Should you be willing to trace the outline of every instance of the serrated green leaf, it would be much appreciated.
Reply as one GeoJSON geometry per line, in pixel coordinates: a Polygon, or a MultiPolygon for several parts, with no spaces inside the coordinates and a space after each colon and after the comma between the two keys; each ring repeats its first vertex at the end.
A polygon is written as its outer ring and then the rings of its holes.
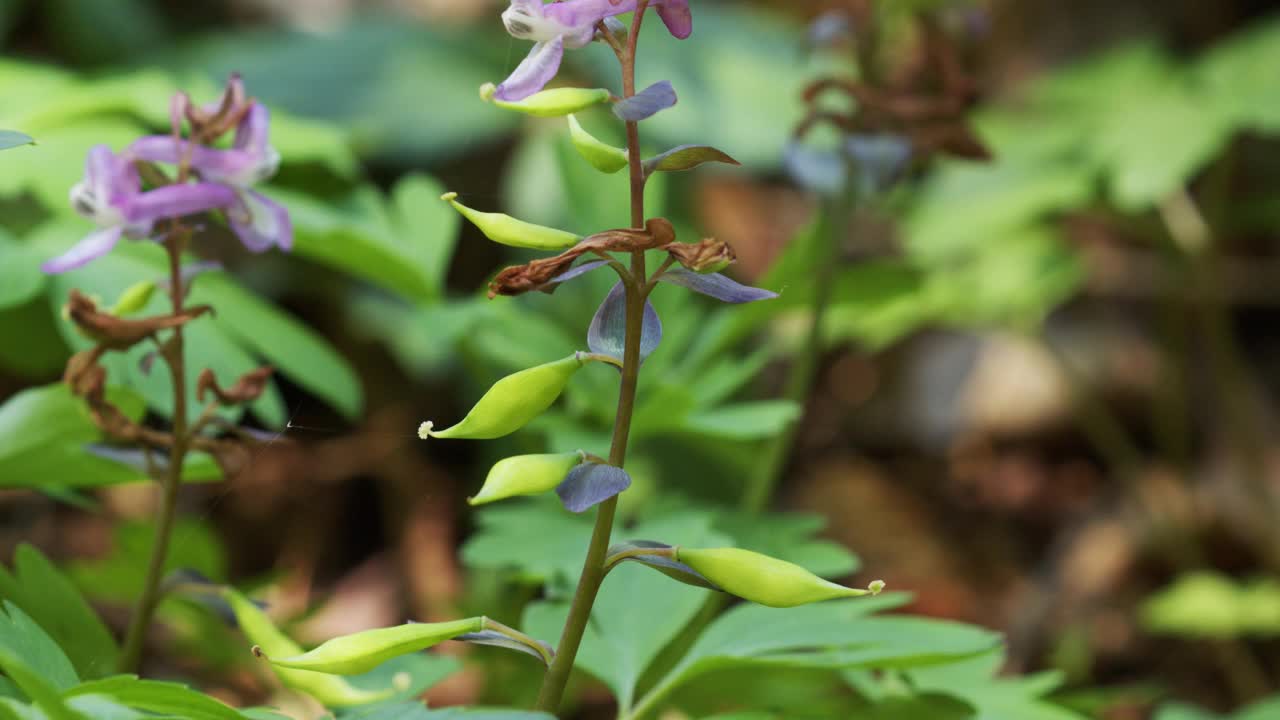
{"type": "MultiPolygon", "coordinates": [[[[58,690],[64,690],[78,684],[79,678],[70,660],[53,639],[33,620],[15,604],[6,600],[3,605],[4,614],[0,614],[0,648],[21,659],[23,665],[40,676],[47,683],[58,690]]],[[[20,685],[19,678],[10,676],[20,685]]]]}
{"type": "Polygon", "coordinates": [[[181,684],[140,679],[130,675],[121,675],[85,683],[69,690],[64,696],[68,699],[85,696],[99,696],[108,698],[125,706],[146,712],[183,718],[187,720],[243,720],[244,716],[234,709],[212,698],[181,684]]]}

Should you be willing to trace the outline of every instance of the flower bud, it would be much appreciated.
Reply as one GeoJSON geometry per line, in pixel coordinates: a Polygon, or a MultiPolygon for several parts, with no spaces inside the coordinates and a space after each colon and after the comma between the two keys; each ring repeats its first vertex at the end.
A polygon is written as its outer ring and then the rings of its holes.
{"type": "Polygon", "coordinates": [[[750,551],[735,548],[699,549],[676,548],[676,560],[689,566],[725,591],[761,605],[780,608],[792,607],[831,599],[857,597],[876,594],[885,587],[883,582],[878,582],[875,589],[862,590],[845,587],[825,580],[795,564],[750,551]]]}
{"type": "Polygon", "coordinates": [[[498,381],[477,403],[464,419],[457,424],[443,431],[435,431],[433,422],[424,422],[419,429],[420,438],[469,439],[487,440],[504,436],[516,431],[545,411],[559,396],[575,373],[584,365],[585,357],[576,353],[566,358],[517,372],[498,381]]]}
{"type": "Polygon", "coordinates": [[[113,315],[120,317],[133,314],[143,309],[150,300],[156,289],[156,283],[152,281],[141,281],[127,288],[121,295],[114,306],[109,312],[113,315]]]}
{"type": "Polygon", "coordinates": [[[468,207],[456,201],[457,193],[450,192],[443,195],[442,199],[448,202],[461,214],[469,220],[492,241],[509,246],[539,250],[564,250],[578,243],[582,238],[569,232],[525,222],[504,214],[481,212],[468,207]]]}
{"type": "Polygon", "coordinates": [[[304,654],[282,658],[271,658],[261,651],[255,652],[275,666],[289,669],[340,675],[356,675],[368,672],[387,661],[406,654],[417,652],[462,635],[481,632],[484,628],[484,617],[474,617],[469,619],[438,623],[414,623],[359,632],[335,638],[304,654]]]}
{"type": "MultiPolygon", "coordinates": [[[[384,700],[396,694],[400,690],[394,687],[375,691],[356,688],[341,678],[320,673],[301,670],[294,670],[273,666],[273,670],[284,686],[303,692],[328,707],[340,708],[364,705],[384,700]]],[[[235,590],[226,587],[222,593],[246,638],[254,644],[255,655],[272,654],[284,657],[302,654],[302,648],[280,631],[260,607],[235,590]]]]}
{"type": "Polygon", "coordinates": [[[491,469],[479,493],[467,501],[474,506],[518,496],[532,495],[553,490],[564,481],[567,475],[584,460],[584,454],[580,451],[571,453],[522,455],[501,460],[491,469]]]}
{"type": "Polygon", "coordinates": [[[736,256],[729,244],[713,239],[705,239],[696,244],[682,243],[671,243],[663,248],[684,267],[695,272],[704,274],[718,272],[724,269],[737,260],[736,256]]]}
{"type": "Polygon", "coordinates": [[[540,117],[560,117],[572,114],[609,100],[611,96],[609,90],[601,88],[592,89],[567,87],[550,89],[541,91],[515,102],[500,100],[495,97],[497,87],[491,83],[486,83],[480,90],[481,98],[502,108],[540,117]]]}
{"type": "Polygon", "coordinates": [[[569,115],[568,120],[571,140],[578,153],[590,164],[596,169],[604,173],[613,174],[628,166],[629,162],[627,151],[604,143],[592,135],[583,128],[574,115],[569,115]]]}

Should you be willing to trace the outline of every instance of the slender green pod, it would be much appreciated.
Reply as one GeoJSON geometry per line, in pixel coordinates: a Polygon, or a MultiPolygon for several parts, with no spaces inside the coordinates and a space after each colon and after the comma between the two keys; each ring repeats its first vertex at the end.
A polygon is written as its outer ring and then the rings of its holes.
{"type": "Polygon", "coordinates": [[[623,149],[612,146],[598,139],[585,130],[574,115],[570,114],[567,118],[572,142],[579,155],[597,170],[609,174],[615,173],[629,166],[629,158],[627,152],[623,149]]]}
{"type": "Polygon", "coordinates": [[[131,315],[140,311],[148,304],[156,289],[156,283],[152,281],[143,281],[133,284],[123,292],[109,312],[119,317],[131,315]]]}
{"type": "Polygon", "coordinates": [[[469,504],[476,506],[513,497],[539,494],[553,490],[564,481],[569,472],[584,461],[584,453],[578,451],[573,453],[521,455],[504,459],[495,464],[488,474],[481,489],[475,496],[468,499],[469,504]]]}
{"type": "Polygon", "coordinates": [[[387,661],[406,654],[417,652],[462,635],[481,632],[486,624],[483,616],[439,623],[413,623],[392,627],[374,629],[334,638],[308,652],[285,657],[273,657],[261,652],[272,665],[288,669],[340,675],[359,675],[370,671],[387,661]]]}
{"type": "Polygon", "coordinates": [[[575,373],[591,358],[587,355],[576,353],[564,359],[526,369],[505,377],[494,384],[477,403],[462,421],[447,429],[436,431],[432,422],[424,422],[419,428],[419,438],[427,438],[488,440],[504,436],[516,431],[548,409],[559,396],[575,373]]]}
{"type": "Polygon", "coordinates": [[[487,83],[480,88],[481,98],[502,108],[538,117],[559,117],[572,114],[596,105],[609,101],[611,94],[609,90],[602,88],[591,89],[566,87],[543,90],[517,102],[504,101],[495,98],[496,86],[491,83],[487,83]]]}
{"type": "Polygon", "coordinates": [[[461,214],[473,223],[486,237],[495,242],[509,246],[529,249],[554,251],[565,250],[577,244],[583,238],[569,232],[525,222],[504,214],[478,211],[464,205],[457,201],[457,193],[452,192],[442,195],[442,199],[449,203],[461,214]]]}
{"type": "MultiPolygon", "coordinates": [[[[393,687],[379,691],[372,691],[356,688],[342,678],[322,673],[273,666],[273,671],[285,686],[311,696],[327,707],[353,707],[379,702],[395,695],[401,688],[393,687]]],[[[234,589],[226,588],[221,591],[244,634],[254,645],[255,654],[288,657],[302,654],[302,648],[277,628],[266,614],[254,603],[234,589]]]]}
{"type": "Polygon", "coordinates": [[[864,590],[850,588],[822,579],[800,566],[755,552],[736,548],[698,549],[676,548],[676,560],[694,569],[720,588],[729,593],[768,607],[786,608],[833,599],[859,597],[877,594],[884,588],[884,582],[877,581],[864,590]]]}

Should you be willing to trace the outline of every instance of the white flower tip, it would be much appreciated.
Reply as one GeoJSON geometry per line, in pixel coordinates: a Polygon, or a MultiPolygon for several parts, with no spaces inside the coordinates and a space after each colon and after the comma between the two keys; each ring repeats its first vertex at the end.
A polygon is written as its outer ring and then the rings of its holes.
{"type": "Polygon", "coordinates": [[[867,588],[872,595],[878,595],[885,589],[886,583],[882,580],[875,580],[870,583],[867,588]]]}
{"type": "Polygon", "coordinates": [[[487,82],[480,87],[479,92],[481,99],[486,102],[491,102],[496,93],[497,89],[496,85],[491,82],[487,82]]]}
{"type": "Polygon", "coordinates": [[[392,679],[392,685],[395,690],[402,692],[409,690],[412,684],[412,677],[410,673],[402,671],[396,673],[392,679]]]}
{"type": "Polygon", "coordinates": [[[426,421],[421,424],[418,429],[418,435],[420,439],[425,440],[429,439],[434,428],[434,423],[431,421],[426,421]]]}
{"type": "Polygon", "coordinates": [[[447,202],[453,202],[458,198],[458,193],[453,191],[445,193],[441,197],[441,199],[447,202]]]}

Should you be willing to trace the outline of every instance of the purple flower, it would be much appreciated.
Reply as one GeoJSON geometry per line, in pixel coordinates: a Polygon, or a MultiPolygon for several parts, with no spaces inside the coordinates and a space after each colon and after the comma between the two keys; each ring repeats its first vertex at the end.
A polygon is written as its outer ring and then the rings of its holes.
{"type": "MultiPolygon", "coordinates": [[[[527,57],[497,89],[495,97],[501,101],[516,102],[543,89],[556,76],[565,50],[584,47],[595,38],[597,23],[616,15],[632,12],[637,8],[637,0],[570,0],[546,5],[540,0],[511,0],[511,6],[501,15],[506,28],[513,37],[534,41],[535,45],[527,57]]],[[[692,20],[688,0],[653,0],[649,5],[654,7],[672,34],[682,40],[692,33],[692,20]]]]}
{"type": "Polygon", "coordinates": [[[137,239],[149,238],[157,221],[227,207],[238,203],[235,193],[225,186],[206,182],[166,186],[142,193],[137,169],[129,158],[115,154],[104,144],[90,149],[86,164],[85,179],[71,189],[70,198],[73,207],[81,214],[93,220],[101,229],[92,233],[64,254],[43,264],[42,268],[46,273],[57,274],[77,268],[109,252],[119,241],[122,236],[137,239]]]}
{"type": "Polygon", "coordinates": [[[187,163],[203,180],[221,185],[233,192],[236,200],[225,209],[228,222],[246,247],[254,252],[262,252],[274,246],[287,250],[292,246],[292,224],[286,209],[250,187],[272,177],[279,167],[280,155],[268,142],[270,113],[261,103],[254,103],[244,114],[236,129],[233,145],[228,149],[211,148],[168,135],[148,136],[135,141],[126,153],[138,159],[173,164],[187,163]]]}

